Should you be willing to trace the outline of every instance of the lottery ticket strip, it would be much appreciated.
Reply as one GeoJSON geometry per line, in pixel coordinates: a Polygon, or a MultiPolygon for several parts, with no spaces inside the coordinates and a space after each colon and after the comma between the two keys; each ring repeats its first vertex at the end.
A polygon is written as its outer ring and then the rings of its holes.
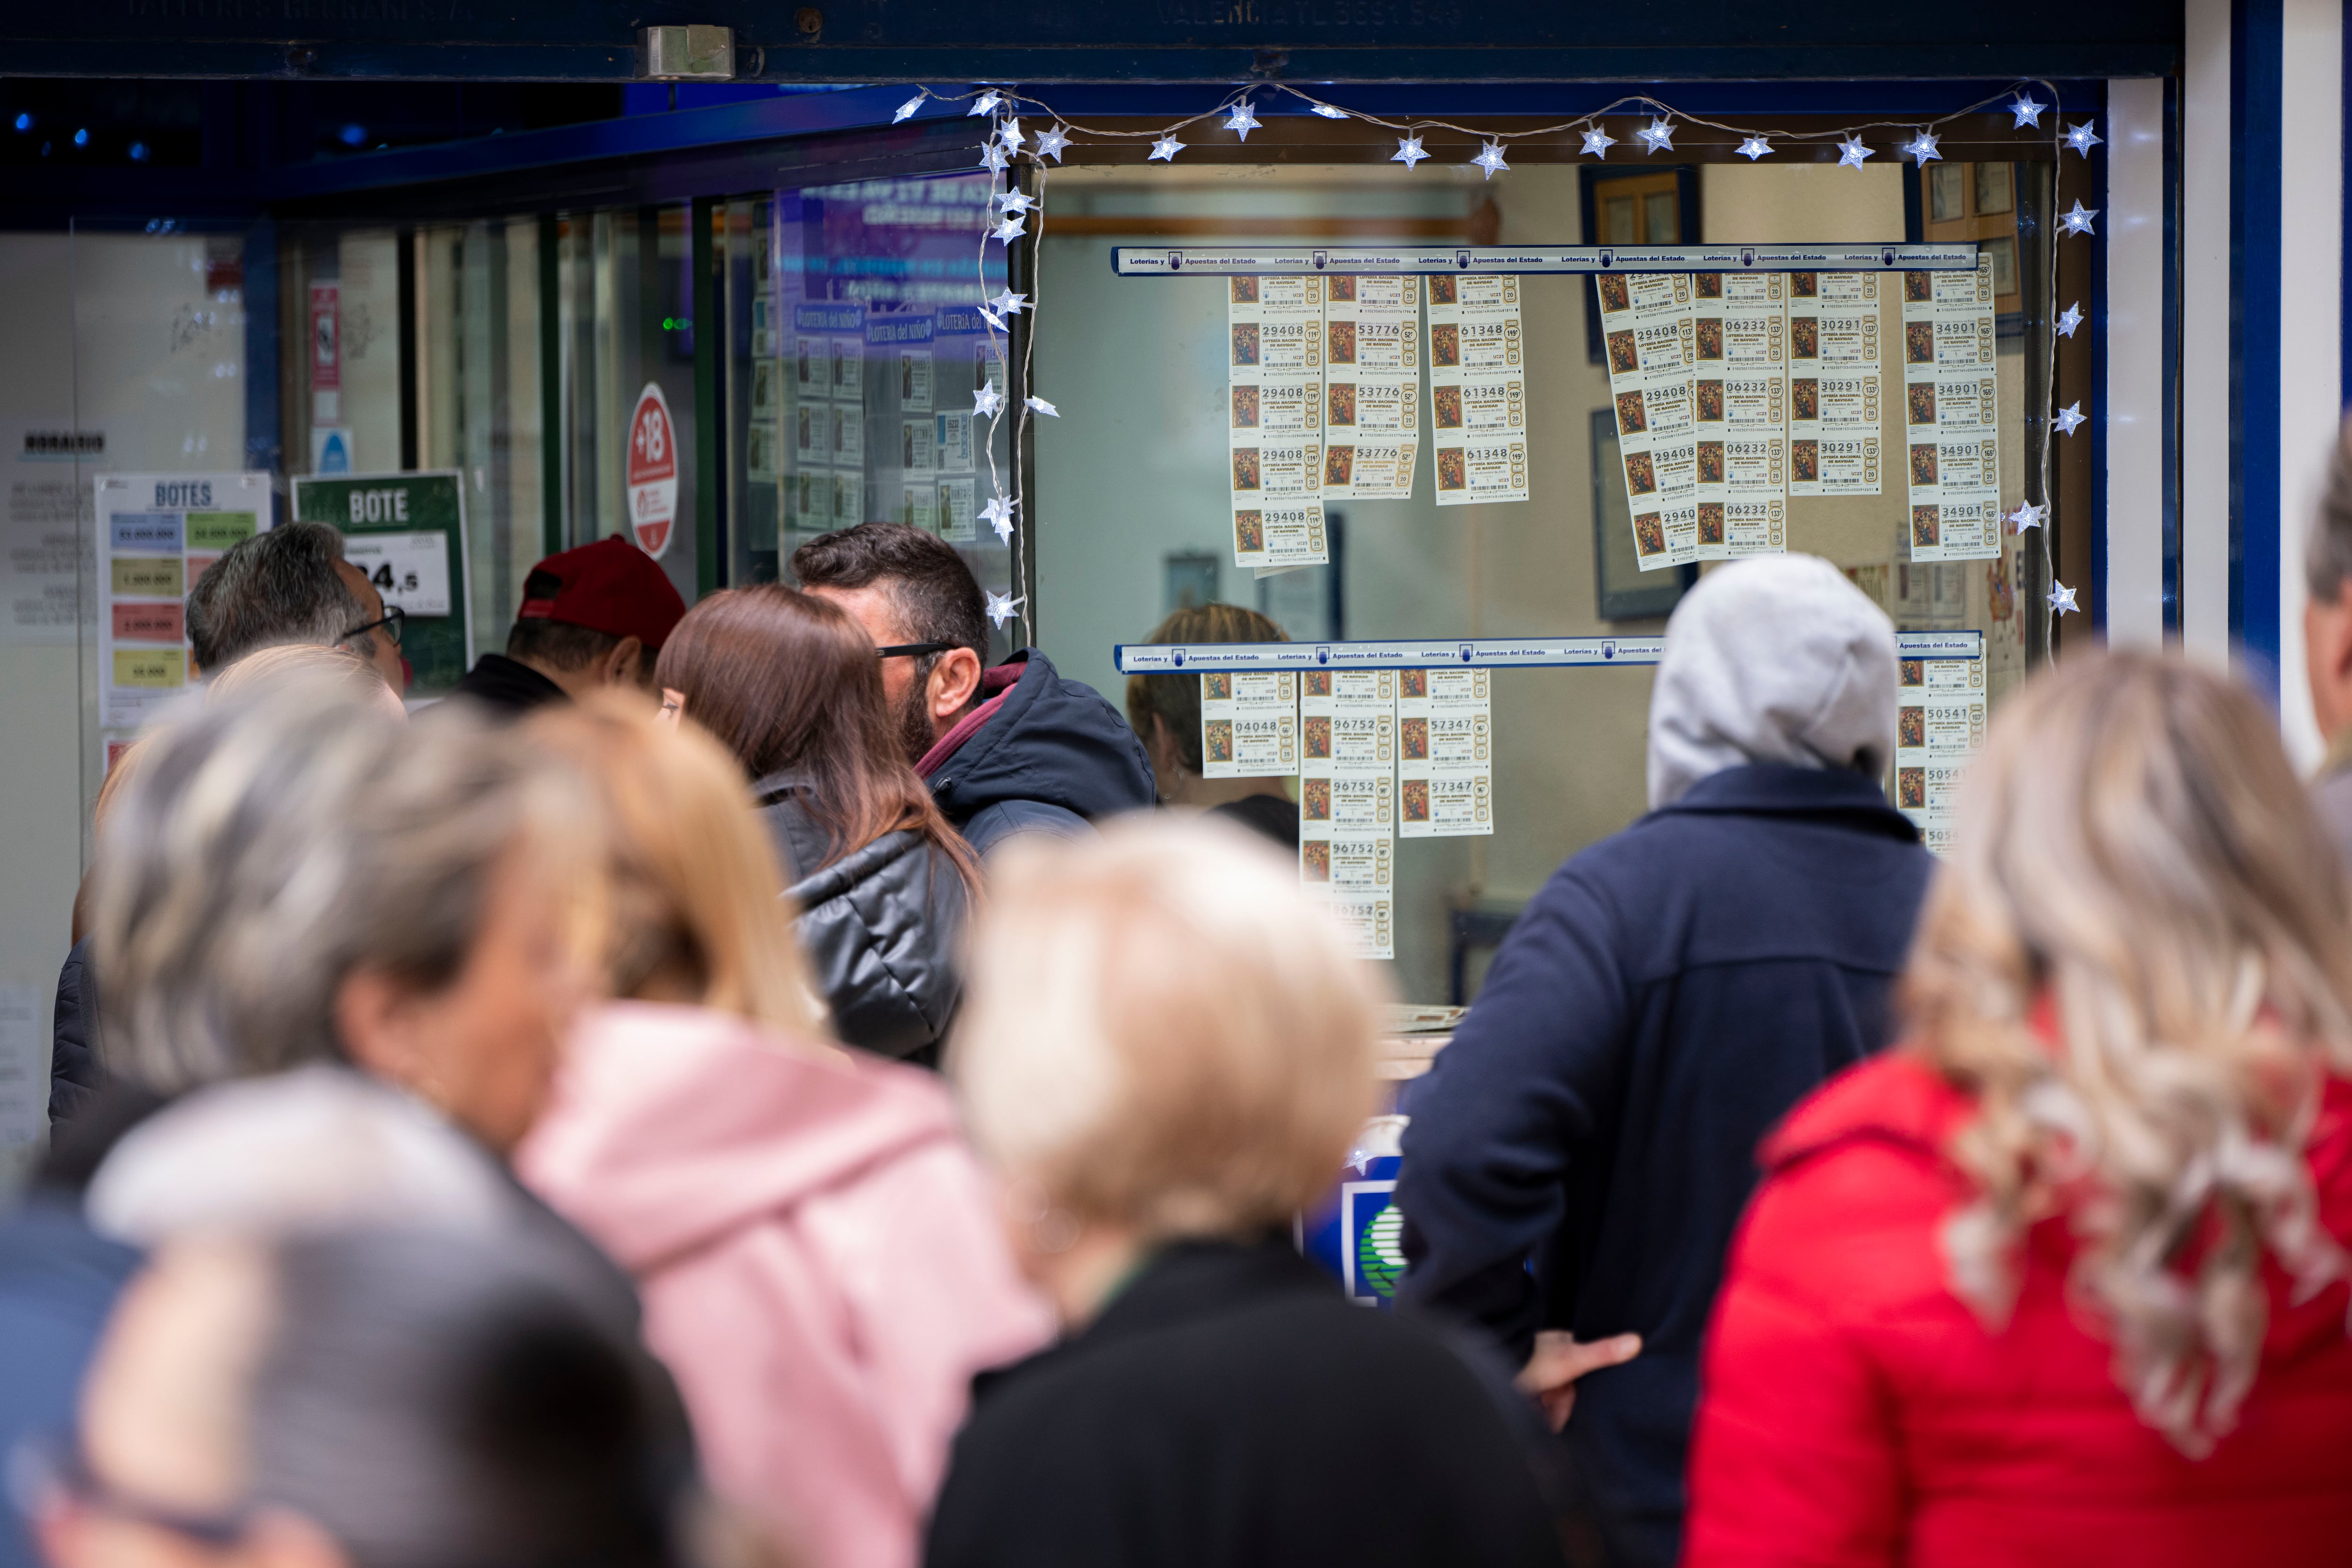
{"type": "MultiPolygon", "coordinates": [[[[1663,638],[1575,638],[1117,646],[1114,656],[1121,674],[1199,672],[1205,777],[1295,777],[1298,780],[1301,882],[1341,918],[1364,957],[1393,959],[1396,840],[1495,833],[1494,744],[1490,671],[1497,668],[1657,664],[1663,638]]],[[[1986,714],[1984,637],[1980,631],[1896,633],[1899,691],[1893,800],[1938,854],[1949,848],[1952,798],[1969,757],[1982,744],[1986,714]]]]}

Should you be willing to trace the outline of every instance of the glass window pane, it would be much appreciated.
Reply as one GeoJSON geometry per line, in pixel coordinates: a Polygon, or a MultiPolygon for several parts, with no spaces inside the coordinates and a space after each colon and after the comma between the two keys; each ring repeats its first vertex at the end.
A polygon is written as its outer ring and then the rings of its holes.
{"type": "Polygon", "coordinates": [[[1652,245],[1669,245],[1680,243],[1677,193],[1671,189],[1649,194],[1644,199],[1645,231],[1641,243],[1652,245]]]}
{"type": "Polygon", "coordinates": [[[1979,163],[1975,165],[1975,212],[1980,216],[2007,214],[2013,209],[2012,166],[2006,163],[1979,163]]]}
{"type": "Polygon", "coordinates": [[[1629,196],[1612,196],[1602,203],[1602,233],[1597,243],[1622,245],[1641,243],[1636,223],[1634,200],[1629,196]]]}
{"type": "Polygon", "coordinates": [[[1939,163],[1928,165],[1930,208],[1929,216],[1932,221],[1948,221],[1965,217],[1964,173],[1961,165],[1939,163]]]}

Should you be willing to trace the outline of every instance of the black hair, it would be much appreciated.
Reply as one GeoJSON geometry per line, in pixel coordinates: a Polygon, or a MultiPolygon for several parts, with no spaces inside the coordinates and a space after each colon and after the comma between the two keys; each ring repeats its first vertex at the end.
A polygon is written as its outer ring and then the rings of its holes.
{"type": "Polygon", "coordinates": [[[791,570],[802,588],[830,587],[853,591],[880,582],[898,607],[909,641],[946,643],[971,649],[985,667],[989,646],[982,590],[960,553],[938,535],[898,522],[869,522],[819,536],[798,548],[791,558],[791,570]]]}

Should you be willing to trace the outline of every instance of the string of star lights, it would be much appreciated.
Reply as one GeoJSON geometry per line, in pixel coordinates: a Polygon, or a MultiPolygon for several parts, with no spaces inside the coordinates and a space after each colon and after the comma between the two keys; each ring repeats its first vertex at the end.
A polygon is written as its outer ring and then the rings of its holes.
{"type": "MultiPolygon", "coordinates": [[[[1260,95],[1294,99],[1321,119],[1361,121],[1397,133],[1397,150],[1388,157],[1409,172],[1437,158],[1423,144],[1427,132],[1439,130],[1478,141],[1478,151],[1460,167],[1479,169],[1482,183],[1509,173],[1508,152],[1519,143],[1570,135],[1580,139],[1576,156],[1606,159],[1612,147],[1634,143],[1646,157],[1675,151],[1675,135],[1696,128],[1738,138],[1734,154],[1754,163],[1786,148],[1837,149],[1836,167],[1861,169],[1888,146],[1873,146],[1865,135],[1908,134],[1890,151],[1918,167],[1941,160],[1939,128],[1989,110],[2010,112],[2014,131],[2034,131],[2050,138],[2056,181],[2063,181],[2067,151],[2086,161],[2103,142],[2093,119],[2067,126],[2057,113],[2058,92],[2049,80],[2033,78],[1931,120],[1872,121],[1820,131],[1759,130],[1690,114],[1648,95],[1629,95],[1565,121],[1517,131],[1475,128],[1428,117],[1394,120],[1340,106],[1288,83],[1254,83],[1234,89],[1210,108],[1151,130],[1079,125],[1034,97],[995,86],[944,94],[920,86],[895,111],[892,123],[905,122],[930,102],[964,105],[964,114],[990,121],[979,164],[990,175],[989,221],[982,228],[975,265],[985,293],[990,245],[1007,247],[1008,285],[981,308],[995,364],[1009,388],[1013,317],[1026,312],[1032,319],[1022,358],[1024,400],[1016,409],[992,383],[974,391],[974,416],[987,418],[991,499],[979,513],[1012,553],[1013,587],[1024,583],[1024,479],[1016,458],[1009,496],[995,456],[995,435],[1009,414],[1015,452],[1032,417],[1058,417],[1055,405],[1030,393],[1041,282],[1033,275],[1026,295],[1010,290],[1010,251],[1014,240],[1045,235],[1046,175],[1078,142],[1150,143],[1146,161],[1171,163],[1192,145],[1182,136],[1207,125],[1243,142],[1263,124],[1253,103],[1260,95]],[[1610,118],[1647,117],[1628,137],[1612,136],[1602,121],[1610,118]],[[1015,164],[1034,174],[1034,195],[1021,188],[1015,164]],[[1027,111],[1043,120],[1045,128],[1024,132],[1019,116],[1027,111]]],[[[2030,494],[2004,519],[2019,537],[2038,528],[2045,595],[2045,649],[2058,617],[2079,611],[2076,590],[2057,582],[2048,531],[2053,432],[2070,437],[2089,418],[2079,399],[2059,408],[2054,369],[2058,338],[2072,338],[2085,318],[2079,301],[2057,310],[2057,246],[2063,237],[2095,235],[2099,209],[2084,207],[2078,197],[2045,228],[2046,312],[2053,368],[2045,407],[2028,423],[2042,426],[2030,494]]],[[[1022,596],[989,592],[986,613],[998,627],[1024,609],[1022,596]]]]}

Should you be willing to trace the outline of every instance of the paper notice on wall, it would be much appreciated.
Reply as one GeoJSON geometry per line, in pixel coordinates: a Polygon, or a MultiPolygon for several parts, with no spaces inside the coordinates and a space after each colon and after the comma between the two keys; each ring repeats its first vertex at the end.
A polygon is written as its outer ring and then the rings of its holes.
{"type": "Polygon", "coordinates": [[[1526,367],[1517,277],[1437,274],[1427,277],[1428,342],[1436,505],[1443,506],[1528,500],[1526,367]]]}
{"type": "Polygon", "coordinates": [[[1991,260],[1988,252],[1974,271],[1904,273],[1905,416],[1912,561],[1926,562],[1998,558],[2002,549],[1996,401],[1995,327],[1991,260]]]}
{"type": "Polygon", "coordinates": [[[933,352],[928,349],[905,349],[898,353],[899,402],[902,414],[929,413],[933,407],[934,369],[933,352]]]}
{"type": "Polygon", "coordinates": [[[1229,391],[1228,408],[1230,517],[1237,567],[1263,569],[1326,564],[1329,559],[1321,499],[1324,418],[1324,278],[1307,275],[1229,278],[1229,391]]]}
{"type": "Polygon", "coordinates": [[[1421,347],[1419,327],[1421,291],[1417,279],[1401,276],[1342,276],[1327,278],[1324,499],[1410,499],[1420,445],[1421,347]]]}
{"type": "Polygon", "coordinates": [[[1702,561],[1785,552],[1787,476],[1787,274],[1694,274],[1694,413],[1697,447],[1697,554],[1702,561]]]}
{"type": "Polygon", "coordinates": [[[1297,675],[1290,671],[1259,672],[1207,672],[1201,676],[1202,776],[1212,778],[1296,775],[1299,768],[1297,675]]]}
{"type": "MultiPolygon", "coordinates": [[[[98,617],[100,726],[133,728],[186,689],[192,677],[184,603],[195,580],[223,552],[272,525],[270,477],[264,473],[103,475],[95,481],[96,530],[99,547],[98,588],[103,609],[98,617]]],[[[438,587],[445,600],[449,591],[445,575],[438,587]]]]}
{"type": "Polygon", "coordinates": [[[79,575],[86,554],[82,527],[90,501],[90,477],[109,464],[107,430],[75,426],[70,419],[0,421],[0,458],[4,458],[5,514],[0,516],[0,644],[70,646],[77,640],[80,597],[79,575]]]}
{"type": "Polygon", "coordinates": [[[1644,572],[1697,560],[1698,493],[1693,282],[1691,274],[1600,274],[1595,277],[1622,472],[1638,563],[1644,572]]]}
{"type": "Polygon", "coordinates": [[[804,531],[821,531],[831,528],[834,500],[833,476],[828,468],[801,469],[792,475],[787,486],[794,527],[804,531]]]}
{"type": "Polygon", "coordinates": [[[941,537],[950,543],[971,544],[978,542],[977,521],[976,478],[941,479],[937,488],[937,523],[941,537]]]}
{"type": "Polygon", "coordinates": [[[1493,744],[1488,669],[1407,669],[1400,673],[1398,770],[1400,832],[1405,837],[1474,836],[1493,834],[1493,744]]]}
{"type": "Polygon", "coordinates": [[[1355,939],[1360,957],[1393,959],[1393,931],[1397,671],[1309,671],[1303,673],[1300,704],[1300,877],[1308,894],[1330,904],[1355,939]]]}
{"type": "Polygon", "coordinates": [[[1874,496],[1881,493],[1879,274],[1800,271],[1790,275],[1790,496],[1874,496]]]}
{"type": "Polygon", "coordinates": [[[1898,809],[1916,826],[1928,847],[1941,854],[1950,847],[1957,793],[1969,760],[1982,744],[1986,722],[1985,660],[1980,649],[1972,657],[1935,657],[1949,653],[1948,640],[1937,634],[1898,633],[1897,745],[1895,767],[1895,800],[1898,809]]]}

